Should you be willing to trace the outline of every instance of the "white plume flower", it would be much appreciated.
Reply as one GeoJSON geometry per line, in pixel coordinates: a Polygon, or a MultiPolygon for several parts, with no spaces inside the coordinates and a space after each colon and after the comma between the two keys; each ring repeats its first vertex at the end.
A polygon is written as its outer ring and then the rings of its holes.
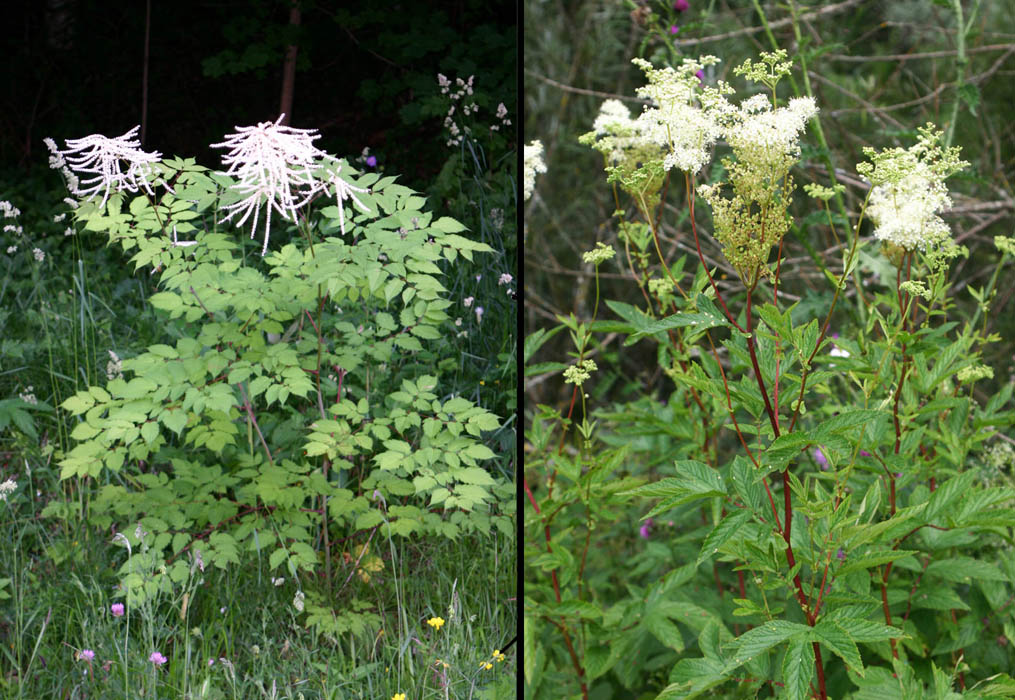
{"type": "Polygon", "coordinates": [[[317,159],[327,155],[313,146],[312,141],[320,137],[316,130],[294,128],[281,125],[284,114],[274,123],[264,122],[252,127],[236,127],[236,133],[227,135],[225,141],[211,147],[229,149],[222,162],[229,167],[224,174],[236,176],[239,181],[231,188],[242,195],[241,200],[221,207],[229,212],[222,221],[228,220],[238,212],[243,212],[236,224],[241,227],[253,212],[251,239],[256,230],[261,207],[266,204],[264,241],[261,254],[266,253],[270,235],[270,221],[273,208],[285,220],[295,221],[297,210],[309,200],[320,186],[310,172],[317,167],[317,159]]]}
{"type": "Polygon", "coordinates": [[[140,126],[136,126],[123,135],[115,138],[94,134],[78,139],[66,139],[67,151],[55,151],[52,139],[45,140],[52,153],[51,165],[62,169],[65,164],[61,162],[64,156],[66,167],[83,177],[78,183],[68,177],[68,185],[75,195],[92,199],[101,191],[103,195],[100,207],[104,207],[111,190],[137,192],[140,188],[153,195],[148,179],[153,172],[152,165],[162,159],[159,152],[145,152],[140,149],[140,141],[135,138],[140,126]],[[128,165],[126,172],[121,171],[122,164],[128,165]],[[83,176],[94,173],[92,178],[83,176]]]}
{"type": "Polygon", "coordinates": [[[343,201],[350,198],[363,213],[370,213],[370,209],[363,204],[356,196],[356,192],[363,193],[368,193],[368,189],[354,186],[350,184],[340,176],[342,165],[338,163],[338,167],[333,170],[329,167],[326,171],[328,177],[324,185],[325,190],[330,186],[334,193],[339,209],[340,228],[343,235],[345,234],[344,221],[344,208],[343,201]]]}

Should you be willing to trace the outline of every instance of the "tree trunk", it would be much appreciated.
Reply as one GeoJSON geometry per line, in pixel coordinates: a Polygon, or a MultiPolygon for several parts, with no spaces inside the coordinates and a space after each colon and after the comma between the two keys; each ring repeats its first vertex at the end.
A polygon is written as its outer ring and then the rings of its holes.
{"type": "Polygon", "coordinates": [[[60,51],[66,51],[73,48],[75,31],[75,20],[76,0],[47,0],[45,10],[46,42],[49,49],[60,51]]]}
{"type": "Polygon", "coordinates": [[[299,7],[298,0],[293,0],[290,9],[289,24],[293,31],[292,39],[293,43],[287,46],[284,64],[279,113],[285,115],[282,121],[283,125],[290,125],[292,116],[292,108],[298,48],[295,37],[301,22],[301,12],[299,7]]]}
{"type": "Polygon", "coordinates": [[[146,140],[148,97],[149,57],[150,43],[151,9],[151,0],[146,0],[145,38],[144,43],[143,65],[142,88],[142,99],[140,129],[140,146],[144,147],[146,140]]]}

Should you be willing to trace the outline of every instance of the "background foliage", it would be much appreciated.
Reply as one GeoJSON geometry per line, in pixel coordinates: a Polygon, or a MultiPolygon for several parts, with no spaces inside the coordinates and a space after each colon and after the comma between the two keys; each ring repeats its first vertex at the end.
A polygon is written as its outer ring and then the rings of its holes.
{"type": "MultiPolygon", "coordinates": [[[[884,4],[848,2],[797,7],[805,31],[797,40],[783,7],[763,2],[773,38],[781,47],[799,46],[808,60],[808,76],[821,109],[820,117],[829,149],[826,153],[814,138],[804,139],[804,158],[797,170],[798,185],[827,181],[827,157],[847,188],[846,205],[854,220],[864,191],[849,177],[865,146],[884,147],[911,143],[916,128],[930,120],[945,128],[957,99],[961,106],[954,124],[954,142],[973,166],[950,181],[956,206],[946,217],[958,242],[969,247],[971,257],[957,261],[952,276],[959,291],[956,301],[968,316],[977,303],[964,289],[985,286],[997,256],[992,237],[1011,234],[1015,215],[1011,184],[1015,165],[1015,134],[1009,121],[1009,106],[1015,98],[1011,15],[993,3],[984,3],[972,21],[959,94],[955,20],[946,3],[909,0],[884,4]]],[[[616,242],[616,233],[603,225],[617,207],[610,189],[601,185],[602,157],[576,140],[591,127],[603,99],[622,99],[637,112],[634,88],[643,83],[643,74],[629,62],[637,54],[654,61],[684,55],[714,54],[723,60],[708,79],[732,79],[728,73],[746,57],[774,48],[756,11],[747,3],[734,8],[718,2],[695,2],[683,13],[664,3],[533,2],[526,5],[525,56],[526,140],[543,139],[548,169],[526,207],[526,292],[525,327],[528,332],[554,323],[556,313],[588,317],[594,297],[590,264],[581,264],[579,252],[592,249],[597,241],[616,242]],[[644,26],[637,20],[649,9],[656,14],[644,26]]],[[[797,216],[798,226],[787,238],[787,260],[780,292],[790,301],[802,300],[799,314],[810,308],[827,308],[832,293],[822,288],[812,261],[834,243],[817,232],[820,221],[797,216]]],[[[1015,314],[1010,314],[1012,290],[1000,288],[987,326],[1005,340],[986,352],[989,365],[996,367],[995,382],[977,388],[983,397],[1012,375],[1015,314]]],[[[596,397],[629,395],[660,384],[660,375],[629,349],[620,357],[624,370],[595,385],[596,397]]],[[[683,197],[671,192],[660,240],[669,261],[693,252],[693,244],[675,233],[682,223],[683,197]]],[[[526,393],[534,403],[563,402],[570,397],[560,384],[538,376],[527,378],[526,393]]],[[[620,298],[628,290],[624,275],[606,267],[601,273],[603,298],[620,298]]],[[[706,241],[704,255],[732,280],[736,278],[712,241],[706,241]]],[[[566,345],[559,335],[539,357],[563,357],[566,345]]],[[[889,273],[874,260],[859,263],[876,280],[889,273]]],[[[806,214],[806,198],[800,190],[795,214],[806,214]]],[[[804,89],[798,69],[788,93],[804,89]]],[[[614,357],[615,339],[601,350],[614,357]]]]}

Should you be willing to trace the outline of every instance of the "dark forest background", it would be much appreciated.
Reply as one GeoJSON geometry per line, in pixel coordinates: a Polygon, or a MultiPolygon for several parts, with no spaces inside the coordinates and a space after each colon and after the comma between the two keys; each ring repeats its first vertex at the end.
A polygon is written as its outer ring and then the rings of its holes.
{"type": "Polygon", "coordinates": [[[362,3],[299,1],[300,25],[290,25],[290,0],[163,1],[114,3],[91,0],[47,0],[7,5],[0,47],[4,60],[0,109],[0,168],[11,175],[45,165],[48,156],[42,138],[61,140],[97,133],[115,137],[142,122],[146,11],[150,7],[147,106],[143,148],[169,155],[189,156],[210,167],[219,166],[221,152],[208,148],[235,127],[278,118],[286,47],[298,47],[291,126],[320,129],[319,148],[352,159],[368,145],[385,171],[402,174],[402,183],[424,191],[447,158],[441,115],[428,114],[421,98],[435,94],[438,71],[450,77],[476,75],[477,87],[491,97],[491,113],[502,100],[512,117],[516,114],[517,70],[516,3],[451,0],[423,3],[362,3]]]}

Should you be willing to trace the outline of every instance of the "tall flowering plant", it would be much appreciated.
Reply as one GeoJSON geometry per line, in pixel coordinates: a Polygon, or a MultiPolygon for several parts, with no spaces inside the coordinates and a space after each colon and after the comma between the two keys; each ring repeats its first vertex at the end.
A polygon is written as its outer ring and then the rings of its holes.
{"type": "MultiPolygon", "coordinates": [[[[827,205],[843,186],[810,183],[803,188],[838,240],[842,266],[825,270],[830,300],[824,309],[789,302],[781,288],[801,139],[820,109],[811,96],[778,101],[777,85],[793,66],[780,50],[733,70],[765,90],[734,104],[730,84],[702,85],[697,72],[719,60],[709,56],[663,70],[636,59],[648,78],[646,107],[635,117],[618,101],[607,101],[583,143],[600,151],[618,203],[625,194],[632,206],[615,212],[622,254],[601,242],[583,258],[597,277],[592,319],[559,318],[576,345],[573,362],[538,364],[538,371],[559,371],[571,397],[564,412],[542,405],[532,418],[524,486],[527,502],[526,678],[532,697],[654,690],[659,700],[717,694],[727,697],[937,697],[953,686],[1003,695],[1012,686],[1010,657],[979,641],[1014,628],[1015,554],[1010,545],[1015,516],[1015,491],[982,467],[1010,439],[1012,384],[985,398],[974,396],[972,385],[993,375],[978,355],[991,338],[970,322],[949,322],[949,261],[965,253],[939,214],[951,204],[945,179],[967,166],[928,124],[909,148],[868,149],[856,171],[867,183],[850,230],[840,230],[827,205]],[[650,342],[666,385],[637,400],[594,412],[590,404],[600,369],[598,332],[626,335],[626,345],[650,342]],[[697,271],[667,257],[660,242],[664,197],[681,178],[686,217],[680,235],[697,271]],[[615,263],[639,288],[634,301],[607,300],[613,319],[599,320],[599,270],[615,263]],[[860,258],[882,255],[894,275],[880,288],[851,288],[860,258]],[[633,507],[645,512],[621,542],[599,538],[608,524],[633,507]],[[725,260],[717,263],[704,254],[711,236],[725,260]],[[622,581],[612,557],[625,557],[622,581]],[[713,149],[728,153],[713,164],[713,149]]],[[[529,335],[525,359],[530,358],[556,330],[529,335]]],[[[1014,241],[1000,238],[1001,268],[1014,241]]]]}
{"type": "MultiPolygon", "coordinates": [[[[510,533],[511,485],[482,466],[495,456],[483,436],[502,425],[496,415],[442,388],[443,332],[453,333],[440,263],[492,250],[468,238],[462,223],[424,211],[425,199],[388,177],[354,171],[347,162],[315,148],[316,131],[282,126],[281,120],[240,128],[220,142],[225,170],[216,173],[189,160],[144,153],[130,133],[115,140],[98,135],[67,141],[63,151],[50,139],[51,164],[65,172],[76,196],[74,215],[86,231],[103,232],[130,254],[136,268],[149,268],[161,288],[146,300],[175,332],[131,357],[112,356],[106,383],[81,390],[60,404],[75,420],[72,445],[58,457],[62,479],[96,479],[105,484],[89,502],[88,521],[103,528],[134,522],[152,537],[144,554],[152,575],[143,581],[123,565],[125,602],[139,605],[187,577],[187,550],[200,552],[202,565],[226,568],[257,552],[266,554],[269,567],[302,581],[297,600],[308,625],[329,636],[364,635],[381,620],[369,604],[351,598],[343,613],[330,608],[341,590],[330,590],[337,530],[362,533],[362,548],[373,538],[428,533],[451,537],[495,527],[510,533]],[[241,240],[223,222],[258,230],[263,216],[261,253],[250,260],[241,240]],[[295,228],[297,234],[283,245],[271,244],[271,218],[295,228]]],[[[65,518],[67,513],[51,508],[46,514],[65,518]]]]}

